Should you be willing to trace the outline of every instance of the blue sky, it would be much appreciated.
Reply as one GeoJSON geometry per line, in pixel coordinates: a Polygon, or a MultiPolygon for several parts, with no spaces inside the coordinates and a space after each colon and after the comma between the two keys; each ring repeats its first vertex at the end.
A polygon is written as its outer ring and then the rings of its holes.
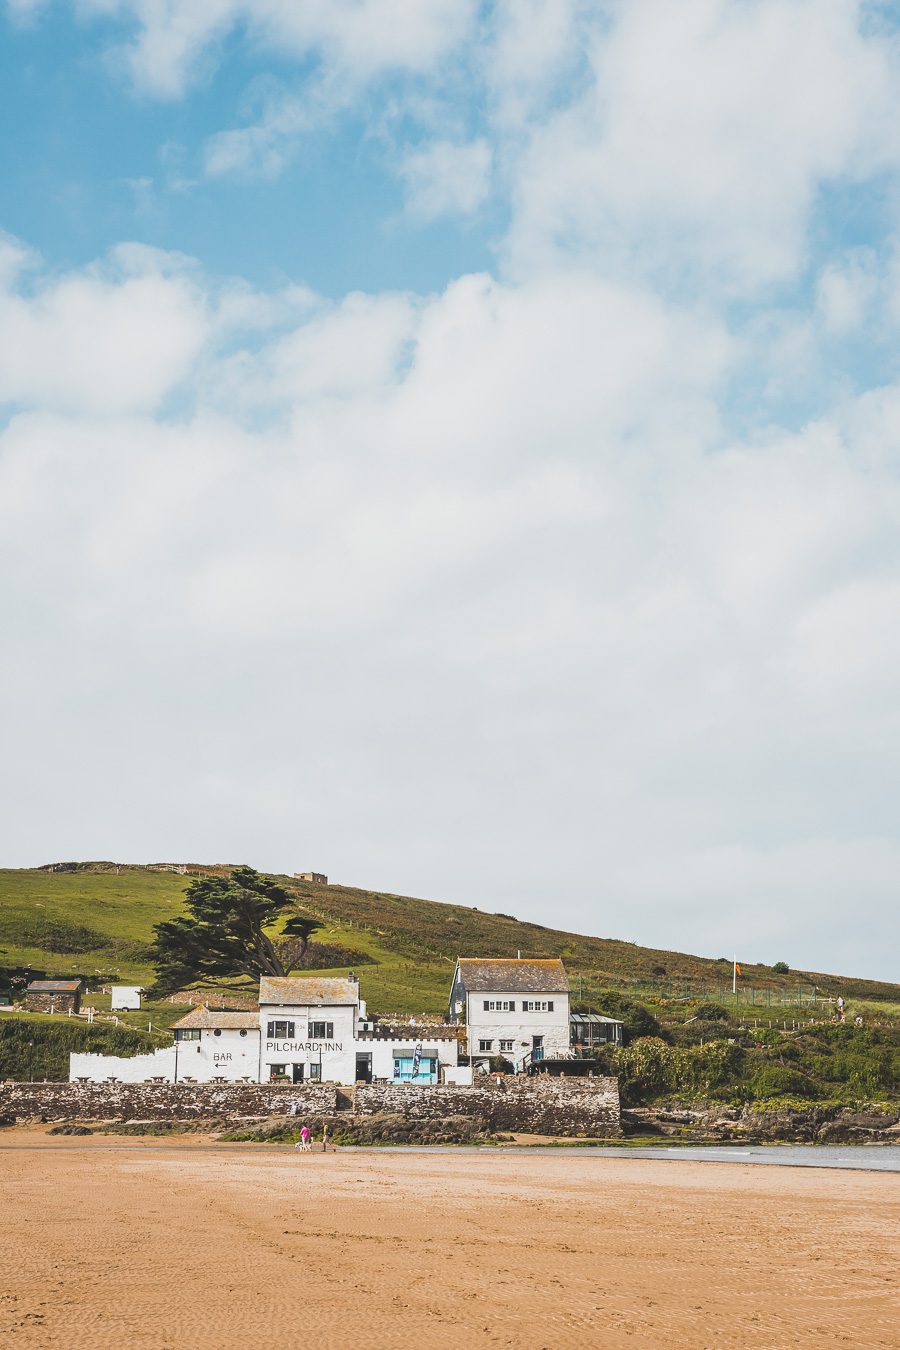
{"type": "Polygon", "coordinates": [[[6,863],[20,866],[66,857],[235,860],[466,903],[661,946],[895,977],[900,647],[900,55],[896,6],[847,0],[420,0],[5,0],[0,9],[0,621],[12,657],[0,671],[8,782],[6,863]]]}
{"type": "MultiPolygon", "coordinates": [[[[502,225],[503,207],[487,205],[467,220],[413,221],[405,211],[403,183],[390,168],[396,153],[393,130],[376,125],[390,116],[388,105],[402,85],[389,78],[357,105],[341,111],[305,142],[277,176],[250,171],[222,178],[205,176],[201,165],[208,138],[249,116],[268,92],[307,87],[321,63],[281,59],[276,51],[250,49],[237,32],[224,40],[185,98],[159,97],[130,85],[109,54],[133,32],[133,24],[116,19],[78,17],[70,6],[58,4],[27,17],[5,18],[0,56],[0,116],[16,134],[3,137],[4,229],[29,240],[58,268],[86,264],[125,237],[188,253],[214,273],[238,275],[267,288],[288,278],[306,282],[325,295],[338,296],[351,289],[439,289],[454,276],[493,265],[492,242],[502,225]]],[[[464,111],[477,122],[477,104],[464,111]]],[[[418,127],[401,122],[415,138],[418,127]]]]}

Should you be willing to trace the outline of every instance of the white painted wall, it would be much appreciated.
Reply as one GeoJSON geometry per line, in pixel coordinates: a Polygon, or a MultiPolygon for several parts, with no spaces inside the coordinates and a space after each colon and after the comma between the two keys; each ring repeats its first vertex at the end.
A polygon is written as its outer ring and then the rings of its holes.
{"type": "Polygon", "coordinates": [[[167,1083],[175,1080],[175,1045],[158,1050],[152,1054],[129,1057],[107,1056],[95,1053],[71,1053],[69,1080],[74,1082],[83,1077],[93,1082],[103,1082],[113,1078],[126,1083],[146,1082],[156,1078],[163,1078],[167,1083]]]}
{"type": "Polygon", "coordinates": [[[487,1060],[497,1053],[514,1062],[532,1051],[534,1036],[543,1036],[545,1056],[566,1055],[570,1048],[569,997],[568,993],[522,993],[499,991],[468,993],[467,1002],[468,1050],[473,1060],[487,1060]],[[553,1002],[553,1012],[525,1012],[522,1005],[526,1002],[546,1001],[553,1002]],[[515,1011],[486,1010],[484,1006],[488,1002],[511,1002],[515,1011]],[[478,1044],[484,1040],[490,1041],[493,1047],[488,1051],[481,1051],[478,1044]],[[512,1041],[513,1049],[501,1050],[500,1041],[512,1041]]]}
{"type": "Polygon", "coordinates": [[[177,1040],[177,1082],[189,1079],[199,1082],[208,1082],[220,1079],[227,1081],[238,1081],[245,1079],[255,1082],[259,1081],[259,1035],[256,1029],[220,1029],[201,1029],[199,1040],[177,1040]]]}
{"type": "Polygon", "coordinates": [[[273,1064],[284,1065],[288,1076],[292,1076],[294,1063],[303,1065],[303,1081],[312,1081],[316,1070],[321,1080],[351,1085],[355,1080],[357,1004],[339,1006],[311,1007],[303,1005],[268,1006],[260,1010],[261,1060],[263,1065],[258,1081],[269,1082],[273,1064]],[[269,1023],[276,1021],[294,1022],[294,1035],[286,1038],[268,1035],[269,1023]],[[325,1038],[311,1035],[310,1024],[315,1022],[331,1023],[333,1034],[325,1038]]]}

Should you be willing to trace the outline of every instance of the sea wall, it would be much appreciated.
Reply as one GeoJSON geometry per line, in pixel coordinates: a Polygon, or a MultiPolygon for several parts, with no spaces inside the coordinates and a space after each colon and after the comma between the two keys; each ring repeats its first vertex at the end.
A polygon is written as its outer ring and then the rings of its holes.
{"type": "Polygon", "coordinates": [[[236,1122],[291,1115],[329,1116],[344,1112],[362,1116],[394,1114],[413,1122],[438,1121],[450,1117],[470,1118],[478,1129],[493,1133],[529,1133],[567,1136],[610,1137],[621,1133],[617,1079],[520,1078],[499,1080],[489,1079],[472,1087],[380,1084],[341,1088],[329,1084],[277,1085],[266,1084],[134,1083],[0,1083],[0,1118],[16,1121],[41,1120],[54,1123],[81,1121],[193,1121],[208,1120],[236,1122]]]}
{"type": "Polygon", "coordinates": [[[329,1084],[306,1084],[301,1087],[265,1084],[232,1084],[62,1083],[58,1082],[32,1083],[0,1082],[0,1116],[20,1121],[41,1120],[57,1123],[75,1121],[194,1121],[203,1119],[237,1121],[275,1115],[290,1115],[294,1106],[308,1113],[331,1114],[336,1110],[336,1088],[329,1084]]]}
{"type": "Polygon", "coordinates": [[[355,1091],[355,1108],[358,1114],[398,1113],[413,1121],[462,1116],[480,1120],[489,1131],[567,1136],[609,1137],[620,1133],[618,1080],[614,1078],[485,1078],[470,1087],[447,1086],[415,1087],[404,1084],[358,1085],[355,1091]]]}

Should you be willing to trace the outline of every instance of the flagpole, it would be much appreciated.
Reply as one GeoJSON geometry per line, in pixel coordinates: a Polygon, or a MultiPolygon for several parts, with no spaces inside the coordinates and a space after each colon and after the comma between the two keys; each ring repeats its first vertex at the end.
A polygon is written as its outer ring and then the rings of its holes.
{"type": "Polygon", "coordinates": [[[736,954],[733,959],[733,994],[736,998],[736,989],[737,969],[736,954]]]}

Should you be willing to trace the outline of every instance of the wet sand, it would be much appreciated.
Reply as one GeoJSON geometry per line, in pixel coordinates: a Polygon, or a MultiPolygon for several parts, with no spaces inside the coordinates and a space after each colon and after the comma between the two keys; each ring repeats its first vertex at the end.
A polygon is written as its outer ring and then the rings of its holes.
{"type": "Polygon", "coordinates": [[[608,1158],[512,1154],[297,1153],[268,1147],[153,1140],[50,1138],[31,1131],[5,1131],[0,1139],[0,1344],[21,1347],[151,1347],[155,1350],[302,1350],[506,1347],[668,1347],[897,1346],[898,1308],[896,1262],[900,1193],[899,1175],[608,1158]]]}

